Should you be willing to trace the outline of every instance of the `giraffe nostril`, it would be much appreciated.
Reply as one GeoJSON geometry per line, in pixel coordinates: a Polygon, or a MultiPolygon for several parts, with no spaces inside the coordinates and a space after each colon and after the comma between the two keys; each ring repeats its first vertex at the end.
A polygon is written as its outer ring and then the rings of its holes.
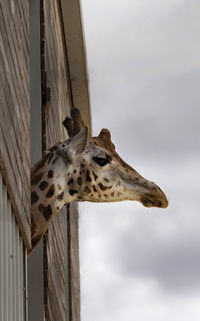
{"type": "Polygon", "coordinates": [[[158,203],[158,207],[161,207],[162,206],[162,202],[160,200],[158,203]]]}

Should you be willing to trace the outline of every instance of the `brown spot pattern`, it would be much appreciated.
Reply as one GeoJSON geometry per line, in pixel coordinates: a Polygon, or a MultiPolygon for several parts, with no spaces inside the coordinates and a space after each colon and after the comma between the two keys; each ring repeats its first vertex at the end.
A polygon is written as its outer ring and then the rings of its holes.
{"type": "Polygon", "coordinates": [[[79,176],[77,180],[78,185],[82,185],[82,178],[79,176]]]}
{"type": "Polygon", "coordinates": [[[72,196],[77,193],[79,192],[76,190],[70,189],[69,192],[71,196],[72,194],[72,196]]]}
{"type": "Polygon", "coordinates": [[[60,191],[62,188],[60,184],[57,185],[57,186],[60,191]]]}
{"type": "Polygon", "coordinates": [[[43,190],[41,191],[45,190],[48,185],[48,182],[44,181],[42,181],[39,186],[40,190],[43,190]]]}
{"type": "Polygon", "coordinates": [[[93,175],[95,180],[96,181],[98,177],[93,171],[93,175]]]}
{"type": "Polygon", "coordinates": [[[68,182],[68,185],[72,184],[74,181],[72,177],[68,182]]]}
{"type": "Polygon", "coordinates": [[[114,192],[112,192],[111,195],[112,198],[114,196],[114,192]]]}
{"type": "Polygon", "coordinates": [[[86,193],[90,193],[91,191],[91,189],[87,186],[85,186],[83,191],[86,193]]]}
{"type": "Polygon", "coordinates": [[[52,214],[52,210],[50,204],[47,206],[46,207],[42,204],[41,203],[38,207],[38,209],[43,215],[46,221],[48,221],[52,214]]]}
{"type": "Polygon", "coordinates": [[[52,184],[46,195],[47,198],[51,198],[53,196],[54,192],[54,184],[52,184]]]}
{"type": "Polygon", "coordinates": [[[86,173],[86,180],[87,182],[91,182],[91,179],[89,170],[87,170],[86,173]]]}
{"type": "Polygon", "coordinates": [[[96,191],[97,193],[97,190],[95,186],[96,185],[92,185],[92,187],[95,193],[96,191]]]}
{"type": "Polygon", "coordinates": [[[55,173],[51,170],[49,170],[48,173],[48,178],[52,178],[54,174],[55,173]]]}
{"type": "Polygon", "coordinates": [[[31,193],[31,205],[35,204],[39,199],[39,197],[35,191],[34,191],[32,192],[31,193]]]}
{"type": "Polygon", "coordinates": [[[108,188],[100,183],[98,185],[102,191],[104,191],[108,188]]]}
{"type": "Polygon", "coordinates": [[[58,200],[61,201],[63,200],[64,196],[64,192],[60,193],[57,197],[58,200]]]}

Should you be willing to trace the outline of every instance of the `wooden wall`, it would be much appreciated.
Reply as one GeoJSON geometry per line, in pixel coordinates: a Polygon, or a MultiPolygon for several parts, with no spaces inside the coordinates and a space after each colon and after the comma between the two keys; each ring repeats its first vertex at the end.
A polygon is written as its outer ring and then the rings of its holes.
{"type": "Polygon", "coordinates": [[[14,0],[16,1],[1,0],[0,3],[0,165],[8,191],[26,246],[30,246],[30,149],[30,118],[29,89],[29,0],[14,0]]]}
{"type": "MultiPolygon", "coordinates": [[[[79,268],[78,241],[78,216],[75,205],[72,205],[68,208],[63,209],[55,218],[46,236],[45,247],[46,254],[44,258],[45,262],[45,308],[46,320],[51,321],[80,321],[80,291],[79,268]]],[[[44,68],[42,76],[43,82],[43,92],[50,92],[50,96],[44,94],[43,100],[44,118],[45,120],[43,129],[46,140],[46,148],[47,148],[59,141],[65,140],[67,137],[66,131],[62,123],[64,119],[69,113],[72,107],[71,100],[70,78],[66,58],[66,49],[64,43],[63,30],[60,9],[60,5],[58,0],[44,0],[44,39],[44,61],[41,63],[44,68]]]]}

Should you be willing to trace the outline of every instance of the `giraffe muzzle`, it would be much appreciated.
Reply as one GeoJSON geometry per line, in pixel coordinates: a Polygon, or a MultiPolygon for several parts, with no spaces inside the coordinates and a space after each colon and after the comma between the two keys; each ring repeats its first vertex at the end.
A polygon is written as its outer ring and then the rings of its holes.
{"type": "Polygon", "coordinates": [[[142,177],[137,177],[139,178],[135,181],[128,180],[128,184],[127,186],[130,193],[130,199],[135,199],[140,202],[143,206],[150,208],[150,207],[167,208],[168,206],[168,201],[163,191],[153,182],[149,181],[142,177]],[[136,199],[135,197],[136,194],[136,199]]]}
{"type": "Polygon", "coordinates": [[[166,208],[168,206],[168,202],[166,198],[162,200],[153,200],[149,198],[145,197],[142,197],[141,200],[141,204],[142,202],[143,206],[148,207],[153,207],[166,208]]]}
{"type": "Polygon", "coordinates": [[[167,208],[168,206],[168,201],[164,193],[156,184],[152,183],[151,184],[153,185],[153,189],[152,193],[143,193],[145,194],[141,195],[140,202],[146,207],[152,207],[167,208]]]}

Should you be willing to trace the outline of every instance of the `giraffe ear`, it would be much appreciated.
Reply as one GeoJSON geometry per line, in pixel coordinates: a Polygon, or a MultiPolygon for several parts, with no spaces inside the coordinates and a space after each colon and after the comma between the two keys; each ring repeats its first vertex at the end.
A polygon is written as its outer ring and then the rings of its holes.
{"type": "Polygon", "coordinates": [[[88,134],[88,129],[89,128],[85,127],[84,128],[80,130],[80,132],[73,137],[70,143],[70,147],[75,155],[81,154],[84,151],[87,144],[88,134]]]}
{"type": "Polygon", "coordinates": [[[74,162],[76,156],[80,154],[85,150],[87,143],[88,134],[88,130],[87,127],[84,127],[80,132],[73,137],[71,139],[69,143],[63,149],[62,143],[61,145],[62,147],[58,148],[57,152],[67,164],[69,163],[73,163],[73,160],[74,162]]]}

